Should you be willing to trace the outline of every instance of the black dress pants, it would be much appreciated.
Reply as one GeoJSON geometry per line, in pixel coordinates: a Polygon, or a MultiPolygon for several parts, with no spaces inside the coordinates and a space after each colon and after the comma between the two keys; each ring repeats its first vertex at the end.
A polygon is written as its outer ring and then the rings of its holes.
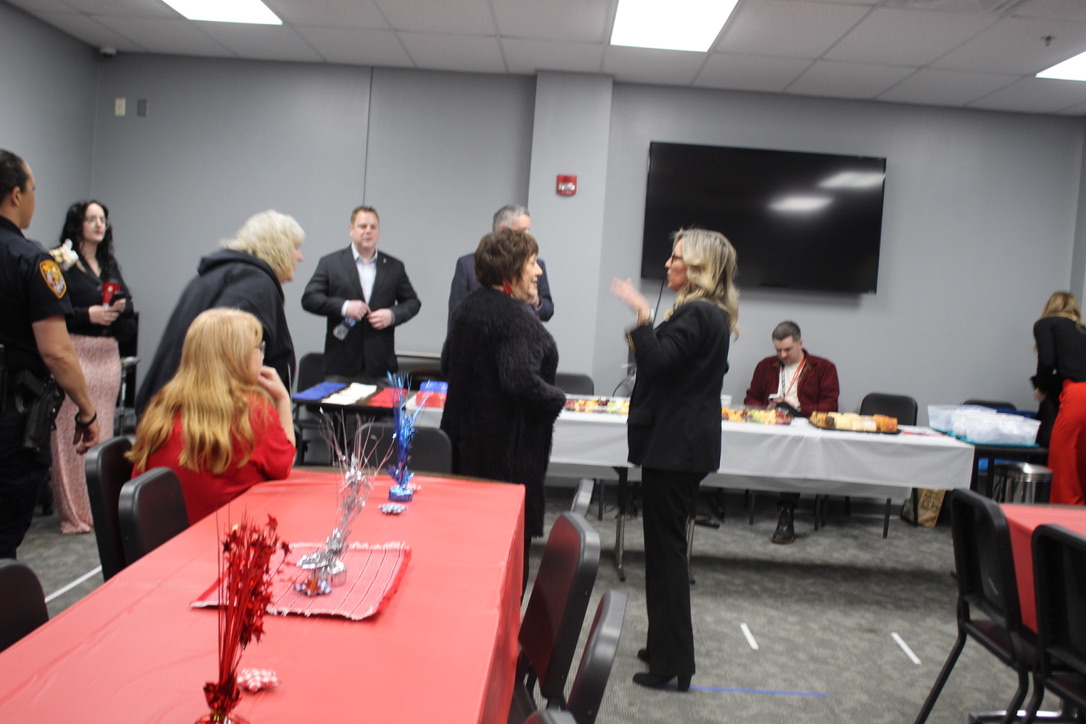
{"type": "Polygon", "coordinates": [[[690,596],[690,582],[686,555],[687,545],[687,520],[695,515],[698,488],[707,473],[673,472],[642,468],[643,523],[645,543],[645,566],[648,627],[647,647],[650,655],[650,673],[668,676],[686,676],[695,674],[694,644],[690,596]]]}
{"type": "Polygon", "coordinates": [[[15,411],[13,401],[8,400],[7,409],[0,417],[0,558],[15,558],[17,550],[32,522],[34,509],[50,465],[50,451],[47,443],[43,451],[37,453],[23,449],[22,445],[25,417],[15,411]]]}

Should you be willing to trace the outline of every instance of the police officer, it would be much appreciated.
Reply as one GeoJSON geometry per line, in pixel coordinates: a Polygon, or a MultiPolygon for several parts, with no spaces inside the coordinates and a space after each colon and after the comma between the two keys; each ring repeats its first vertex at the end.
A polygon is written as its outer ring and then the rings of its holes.
{"type": "Polygon", "coordinates": [[[67,331],[65,317],[72,312],[62,271],[49,254],[38,244],[25,238],[21,230],[29,227],[35,208],[35,181],[29,166],[16,154],[0,149],[0,310],[0,342],[3,346],[2,410],[0,414],[0,558],[13,558],[31,523],[34,507],[50,464],[47,423],[43,443],[37,445],[26,439],[29,408],[34,402],[26,382],[47,383],[50,375],[77,406],[75,444],[82,453],[99,441],[97,413],[67,331]]]}

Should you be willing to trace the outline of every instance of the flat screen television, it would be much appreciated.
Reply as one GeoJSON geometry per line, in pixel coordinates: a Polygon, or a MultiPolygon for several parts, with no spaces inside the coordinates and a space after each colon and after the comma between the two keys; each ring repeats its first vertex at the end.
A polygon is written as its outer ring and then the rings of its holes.
{"type": "Polygon", "coordinates": [[[664,264],[671,252],[671,233],[681,228],[696,227],[720,231],[732,242],[738,253],[738,284],[742,290],[757,287],[873,294],[877,287],[886,158],[654,142],[650,144],[641,273],[644,279],[663,279],[666,274],[664,264]]]}

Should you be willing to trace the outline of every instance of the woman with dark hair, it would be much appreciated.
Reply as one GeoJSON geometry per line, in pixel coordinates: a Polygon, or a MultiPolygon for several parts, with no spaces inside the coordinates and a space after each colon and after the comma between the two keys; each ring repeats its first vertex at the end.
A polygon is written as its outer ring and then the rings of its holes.
{"type": "Polygon", "coordinates": [[[1035,396],[1043,403],[1058,398],[1058,407],[1050,433],[1048,465],[1054,471],[1049,501],[1054,504],[1086,505],[1086,333],[1079,304],[1071,292],[1057,292],[1051,295],[1033,329],[1038,357],[1036,374],[1032,379],[1036,389],[1035,396]]]}
{"type": "Polygon", "coordinates": [[[628,416],[629,462],[642,466],[642,486],[646,595],[648,618],[647,644],[636,656],[649,665],[649,672],[634,674],[633,682],[642,686],[661,689],[676,678],[678,691],[687,691],[695,668],[694,645],[686,548],[687,523],[695,514],[698,488],[703,477],[719,467],[721,448],[721,415],[719,394],[727,367],[730,336],[738,333],[738,291],[733,283],[738,255],[727,239],[718,232],[695,229],[676,232],[672,253],[666,263],[668,288],[677,293],[675,303],[659,326],[652,328],[652,308],[630,280],[612,282],[611,292],[637,313],[637,324],[626,334],[638,368],[628,416]]]}
{"type": "Polygon", "coordinates": [[[565,404],[565,394],[554,385],[558,359],[557,344],[527,303],[535,298],[541,269],[537,263],[538,245],[530,234],[505,228],[483,237],[474,255],[475,275],[482,286],[469,294],[453,313],[440,364],[449,384],[441,425],[453,443],[454,473],[520,484],[526,486],[525,543],[525,581],[527,577],[527,552],[531,537],[543,536],[544,503],[543,484],[549,460],[554,422],[565,404]]]}
{"type": "MultiPolygon", "coordinates": [[[[67,327],[98,414],[99,429],[107,436],[113,431],[114,412],[121,382],[121,369],[118,343],[128,340],[135,332],[134,308],[113,251],[113,233],[107,206],[97,201],[79,201],[69,207],[60,237],[60,244],[51,253],[63,269],[74,313],[67,320],[67,327]]],[[[75,433],[75,404],[66,398],[57,417],[52,446],[54,451],[50,479],[62,533],[84,533],[93,531],[93,521],[88,499],[83,456],[65,442],[70,441],[75,433]]]]}

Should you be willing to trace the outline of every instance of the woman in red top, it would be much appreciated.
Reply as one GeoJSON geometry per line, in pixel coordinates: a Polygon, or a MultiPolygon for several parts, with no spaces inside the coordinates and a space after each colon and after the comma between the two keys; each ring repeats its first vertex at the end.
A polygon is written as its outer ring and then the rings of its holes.
{"type": "Polygon", "coordinates": [[[285,478],[290,473],[295,455],[295,441],[290,395],[274,369],[263,365],[264,345],[261,325],[255,316],[237,309],[215,308],[197,315],[185,335],[179,369],[173,378],[157,393],[145,410],[136,431],[136,441],[128,456],[134,464],[133,476],[155,467],[173,468],[181,481],[190,523],[207,516],[255,484],[267,480],[285,478]]]}

